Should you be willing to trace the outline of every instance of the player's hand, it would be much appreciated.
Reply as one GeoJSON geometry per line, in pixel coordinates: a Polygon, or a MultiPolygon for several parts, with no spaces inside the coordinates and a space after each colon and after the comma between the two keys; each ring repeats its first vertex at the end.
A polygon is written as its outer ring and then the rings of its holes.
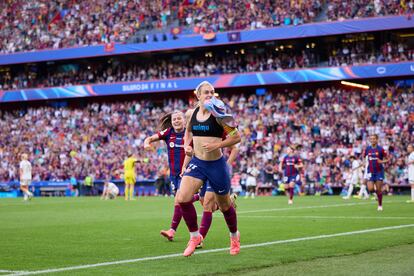
{"type": "Polygon", "coordinates": [[[211,152],[215,150],[219,149],[219,143],[206,143],[202,145],[202,148],[207,152],[211,152]]]}
{"type": "Polygon", "coordinates": [[[151,144],[144,144],[144,150],[148,151],[152,150],[152,148],[151,144]]]}
{"type": "Polygon", "coordinates": [[[188,156],[192,157],[193,155],[193,148],[191,146],[187,146],[185,149],[185,154],[188,156]]]}

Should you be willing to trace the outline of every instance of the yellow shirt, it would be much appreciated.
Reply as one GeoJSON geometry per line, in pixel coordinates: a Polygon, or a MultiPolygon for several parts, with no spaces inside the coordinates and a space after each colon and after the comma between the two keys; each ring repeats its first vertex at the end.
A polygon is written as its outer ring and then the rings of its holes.
{"type": "Polygon", "coordinates": [[[130,157],[124,161],[124,171],[125,175],[135,175],[135,170],[134,165],[138,160],[136,158],[130,157]]]}

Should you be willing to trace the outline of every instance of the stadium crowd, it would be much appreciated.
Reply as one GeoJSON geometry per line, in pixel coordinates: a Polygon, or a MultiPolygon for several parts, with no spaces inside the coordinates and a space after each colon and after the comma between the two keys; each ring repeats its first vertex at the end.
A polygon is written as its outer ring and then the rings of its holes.
{"type": "MultiPolygon", "coordinates": [[[[406,146],[414,141],[414,88],[399,89],[391,86],[387,86],[366,91],[350,91],[335,87],[304,92],[286,91],[278,93],[268,93],[264,96],[248,95],[234,95],[222,98],[232,109],[242,134],[242,140],[237,161],[233,165],[233,174],[241,180],[255,166],[259,173],[257,177],[259,183],[275,184],[280,177],[278,164],[288,145],[293,143],[301,146],[299,153],[305,164],[303,172],[303,182],[335,186],[344,184],[344,174],[349,168],[351,155],[360,156],[367,143],[369,133],[378,133],[381,144],[391,155],[391,164],[386,166],[387,182],[394,184],[406,184],[407,173],[405,168],[406,146]]],[[[177,109],[183,110],[189,107],[183,100],[167,99],[161,107],[147,100],[109,103],[93,103],[83,108],[69,108],[33,107],[26,110],[0,111],[1,118],[0,123],[0,181],[18,180],[19,154],[28,151],[33,167],[34,180],[63,180],[72,177],[83,180],[89,174],[95,179],[103,179],[110,176],[121,180],[123,171],[123,161],[131,150],[136,153],[140,161],[137,170],[138,179],[147,179],[165,177],[169,174],[165,144],[150,153],[142,151],[145,137],[156,132],[160,114],[177,109]]]]}
{"type": "Polygon", "coordinates": [[[354,65],[367,63],[396,62],[414,60],[414,49],[403,43],[394,43],[388,42],[382,45],[378,51],[372,51],[375,47],[372,42],[359,41],[354,43],[345,43],[340,46],[333,46],[328,51],[330,57],[323,57],[327,54],[310,47],[302,49],[285,48],[276,50],[272,47],[260,53],[240,49],[226,52],[225,56],[221,53],[212,51],[210,56],[204,56],[200,57],[192,56],[184,60],[162,59],[155,59],[150,62],[143,60],[139,62],[115,60],[109,63],[105,62],[82,64],[72,66],[64,71],[55,66],[44,67],[35,73],[32,67],[19,67],[20,72],[10,72],[0,75],[0,90],[11,90],[18,89],[74,85],[81,84],[106,83],[150,80],[213,75],[220,74],[255,72],[274,70],[305,68],[320,66],[335,66],[354,65]]]}
{"type": "Polygon", "coordinates": [[[354,0],[346,1],[339,0],[327,1],[327,8],[323,11],[323,1],[317,0],[306,1],[268,0],[236,0],[228,1],[206,0],[159,0],[151,1],[133,0],[119,0],[115,1],[103,0],[94,1],[78,0],[74,1],[64,0],[7,0],[0,2],[0,53],[8,53],[37,50],[49,48],[61,48],[100,44],[110,42],[124,43],[128,42],[140,31],[158,30],[164,32],[171,26],[177,26],[189,29],[196,33],[200,33],[273,27],[281,25],[295,25],[312,22],[318,15],[322,15],[318,20],[338,20],[342,19],[411,13],[413,9],[413,1],[354,0]]]}

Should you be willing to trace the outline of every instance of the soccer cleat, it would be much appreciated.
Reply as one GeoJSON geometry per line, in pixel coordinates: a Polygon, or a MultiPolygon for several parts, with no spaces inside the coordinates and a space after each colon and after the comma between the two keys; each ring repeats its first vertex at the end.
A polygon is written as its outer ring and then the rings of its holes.
{"type": "Polygon", "coordinates": [[[171,229],[167,230],[163,230],[159,233],[170,241],[173,241],[175,233],[175,231],[171,229]]]}
{"type": "Polygon", "coordinates": [[[188,241],[187,247],[184,252],[183,255],[183,256],[187,257],[191,256],[194,252],[197,246],[203,241],[203,237],[200,235],[196,236],[198,237],[191,237],[189,243],[188,241]]]}
{"type": "Polygon", "coordinates": [[[230,253],[231,255],[235,255],[239,254],[240,250],[240,234],[241,233],[237,232],[237,236],[235,237],[230,237],[230,253]]]}
{"type": "Polygon", "coordinates": [[[349,200],[350,198],[346,196],[342,197],[344,200],[349,200]]]}
{"type": "Polygon", "coordinates": [[[196,247],[196,249],[202,249],[204,245],[203,241],[201,241],[196,247]]]}
{"type": "Polygon", "coordinates": [[[377,211],[383,211],[383,207],[382,206],[378,206],[377,211]]]}
{"type": "Polygon", "coordinates": [[[288,201],[288,205],[292,205],[293,204],[293,200],[289,199],[288,201]]]}
{"type": "Polygon", "coordinates": [[[237,206],[236,201],[238,196],[236,195],[238,194],[233,193],[230,195],[230,199],[232,204],[235,209],[237,209],[237,206]]]}
{"type": "Polygon", "coordinates": [[[414,203],[414,200],[407,200],[406,203],[414,203]]]}

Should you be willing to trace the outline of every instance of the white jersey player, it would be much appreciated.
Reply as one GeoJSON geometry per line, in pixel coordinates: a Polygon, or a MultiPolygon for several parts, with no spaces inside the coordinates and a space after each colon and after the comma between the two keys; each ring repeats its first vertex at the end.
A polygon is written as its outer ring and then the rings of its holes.
{"type": "Polygon", "coordinates": [[[104,188],[101,199],[106,199],[104,200],[110,199],[114,199],[118,196],[119,192],[119,188],[113,183],[108,181],[105,181],[104,186],[104,188]]]}
{"type": "Polygon", "coordinates": [[[408,201],[406,202],[410,203],[414,203],[414,146],[411,144],[410,144],[407,149],[409,154],[408,157],[407,163],[408,167],[408,180],[411,187],[411,199],[408,201]]]}
{"type": "Polygon", "coordinates": [[[32,180],[32,168],[31,164],[28,160],[28,155],[24,153],[21,156],[22,159],[19,165],[20,186],[21,191],[23,192],[25,202],[26,201],[32,198],[33,194],[29,191],[29,186],[32,180]]]}

